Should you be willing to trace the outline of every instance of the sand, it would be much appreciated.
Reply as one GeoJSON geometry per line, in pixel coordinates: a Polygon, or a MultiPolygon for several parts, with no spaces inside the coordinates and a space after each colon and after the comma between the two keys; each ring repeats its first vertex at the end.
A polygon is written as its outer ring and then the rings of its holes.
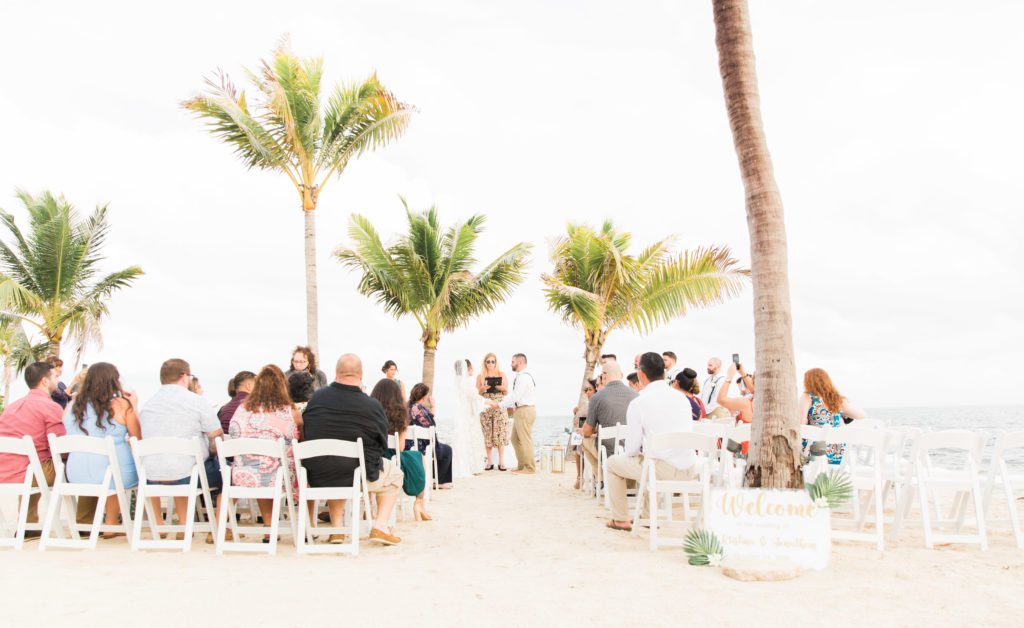
{"type": "Polygon", "coordinates": [[[435,493],[431,522],[400,521],[396,530],[405,542],[392,548],[364,543],[359,556],[298,556],[286,536],[275,556],[231,554],[218,557],[199,535],[191,553],[130,551],[126,539],[101,540],[97,551],[59,550],[37,551],[37,541],[29,542],[24,551],[0,550],[3,624],[13,626],[70,621],[72,625],[196,625],[299,626],[322,620],[342,625],[355,620],[386,626],[459,625],[465,626],[584,625],[797,625],[1021,625],[1024,615],[1024,551],[1015,548],[1008,528],[991,531],[988,551],[961,545],[927,550],[918,530],[909,530],[882,554],[866,543],[835,541],[830,568],[786,582],[744,583],[727,578],[717,568],[688,566],[682,549],[649,550],[645,537],[605,529],[606,511],[571,487],[574,476],[563,474],[515,475],[493,471],[457,482],[455,490],[435,493]]]}

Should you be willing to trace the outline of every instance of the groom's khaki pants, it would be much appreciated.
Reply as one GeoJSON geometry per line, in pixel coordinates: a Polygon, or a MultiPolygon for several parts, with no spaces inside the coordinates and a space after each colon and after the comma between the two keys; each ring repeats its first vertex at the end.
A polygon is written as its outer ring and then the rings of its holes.
{"type": "Polygon", "coordinates": [[[510,441],[514,449],[518,463],[517,470],[535,471],[534,448],[532,434],[532,427],[536,418],[536,411],[534,406],[525,406],[516,408],[513,414],[514,425],[510,441]]]}

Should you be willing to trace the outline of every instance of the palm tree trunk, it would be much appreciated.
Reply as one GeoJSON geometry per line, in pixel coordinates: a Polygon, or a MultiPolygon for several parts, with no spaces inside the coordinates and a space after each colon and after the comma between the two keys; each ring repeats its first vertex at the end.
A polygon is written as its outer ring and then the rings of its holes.
{"type": "Polygon", "coordinates": [[[435,370],[436,345],[432,346],[429,342],[424,342],[423,362],[422,371],[422,382],[431,389],[431,394],[434,394],[433,385],[435,370]]]}
{"type": "Polygon", "coordinates": [[[315,233],[315,209],[304,210],[304,242],[305,264],[306,292],[307,343],[322,364],[322,357],[318,349],[318,314],[317,281],[316,246],[315,233]]]}
{"type": "Polygon", "coordinates": [[[47,347],[47,354],[46,359],[55,358],[59,358],[61,345],[61,340],[52,338],[48,340],[47,347]]]}
{"type": "Polygon", "coordinates": [[[4,382],[3,402],[5,407],[9,403],[10,389],[12,377],[12,371],[10,363],[10,355],[4,362],[3,374],[4,382]]]}
{"type": "Polygon", "coordinates": [[[756,386],[750,453],[745,480],[748,486],[772,488],[803,488],[798,441],[797,392],[788,277],[787,246],[781,196],[776,183],[762,123],[747,0],[713,0],[716,41],[728,115],[745,190],[745,202],[750,240],[754,311],[756,386]]]}

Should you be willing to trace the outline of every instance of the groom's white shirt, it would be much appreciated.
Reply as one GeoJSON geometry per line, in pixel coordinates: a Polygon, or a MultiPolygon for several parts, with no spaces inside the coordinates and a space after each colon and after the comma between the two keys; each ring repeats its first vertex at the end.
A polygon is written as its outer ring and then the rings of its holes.
{"type": "Polygon", "coordinates": [[[535,382],[531,374],[524,370],[524,371],[514,373],[511,393],[504,398],[498,406],[503,409],[514,408],[525,406],[534,406],[536,397],[536,387],[535,382]]]}

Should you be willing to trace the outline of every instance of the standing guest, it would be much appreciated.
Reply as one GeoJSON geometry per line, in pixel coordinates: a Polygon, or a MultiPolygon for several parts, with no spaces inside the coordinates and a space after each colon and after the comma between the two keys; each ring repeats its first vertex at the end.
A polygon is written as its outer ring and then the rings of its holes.
{"type": "Polygon", "coordinates": [[[62,372],[63,362],[60,358],[52,357],[46,360],[52,367],[51,377],[56,383],[56,388],[51,395],[51,399],[60,405],[61,409],[65,409],[71,398],[66,386],[60,379],[62,372]]]}
{"type": "Polygon", "coordinates": [[[304,410],[308,402],[315,391],[315,381],[309,373],[300,371],[289,376],[287,382],[289,394],[293,402],[300,413],[304,410]]]}
{"type": "Polygon", "coordinates": [[[650,451],[646,447],[651,436],[668,432],[693,431],[689,403],[680,395],[671,389],[665,379],[663,357],[652,352],[642,355],[639,366],[638,376],[643,388],[638,397],[630,403],[627,409],[627,432],[624,452],[608,458],[606,481],[612,508],[612,517],[606,527],[618,530],[631,530],[627,498],[627,480],[639,480],[645,456],[656,460],[655,471],[659,479],[669,481],[686,481],[696,478],[696,453],[690,449],[650,451]]]}
{"type": "MultiPolygon", "coordinates": [[[[380,402],[366,395],[360,388],[363,372],[361,360],[355,354],[343,354],[337,362],[335,381],[314,393],[303,416],[306,440],[337,439],[353,442],[362,438],[368,492],[376,494],[377,516],[369,536],[371,541],[391,545],[402,542],[387,525],[403,486],[403,474],[397,462],[383,457],[387,444],[388,419],[380,402]]],[[[358,460],[331,456],[321,456],[302,461],[307,470],[309,487],[352,487],[354,474],[359,465],[358,460]]],[[[341,527],[343,523],[346,499],[327,500],[332,527],[341,527]]],[[[329,542],[343,543],[342,535],[332,535],[329,542]]]]}
{"type": "Polygon", "coordinates": [[[627,382],[630,388],[637,392],[641,391],[641,387],[639,381],[638,376],[636,372],[631,372],[627,377],[627,382]]]}
{"type": "Polygon", "coordinates": [[[293,373],[298,372],[305,371],[314,377],[316,384],[316,389],[318,390],[328,385],[328,381],[324,372],[318,369],[316,357],[312,350],[309,346],[297,346],[293,352],[290,363],[290,368],[284,374],[286,378],[290,377],[293,373]]]}
{"type": "MultiPolygon", "coordinates": [[[[224,434],[217,415],[212,406],[204,401],[202,397],[188,389],[192,376],[190,365],[185,360],[174,358],[165,361],[160,368],[161,387],[142,407],[139,416],[143,438],[170,437],[190,440],[197,437],[203,441],[202,452],[204,459],[204,468],[212,495],[216,493],[217,509],[220,507],[220,490],[222,483],[218,459],[211,452],[215,438],[224,434]]],[[[146,457],[143,463],[146,471],[147,481],[164,484],[188,484],[196,457],[176,454],[155,454],[146,457]]],[[[187,497],[174,497],[174,506],[181,522],[187,514],[187,497]]],[[[153,498],[154,508],[159,512],[159,498],[153,498]]],[[[212,534],[207,534],[207,543],[213,543],[212,534]]]]}
{"type": "MultiPolygon", "coordinates": [[[[626,424],[627,407],[638,395],[637,391],[623,383],[621,368],[616,362],[604,366],[605,386],[590,399],[586,423],[581,427],[581,434],[584,438],[582,448],[592,469],[597,469],[598,458],[597,439],[598,427],[610,428],[618,424],[626,424]]],[[[613,455],[615,442],[609,440],[604,443],[607,458],[613,455]]]]}
{"type": "MultiPolygon", "coordinates": [[[[397,435],[398,446],[405,450],[398,452],[403,474],[403,492],[407,495],[415,497],[414,508],[414,517],[416,521],[424,520],[428,521],[432,519],[426,511],[425,504],[426,473],[424,468],[423,455],[419,450],[409,450],[405,445],[409,422],[409,415],[399,385],[393,379],[385,378],[377,382],[370,396],[381,404],[387,417],[388,425],[388,433],[397,435]]],[[[385,458],[393,458],[397,451],[389,448],[385,453],[385,458]]]]}
{"type": "Polygon", "coordinates": [[[675,353],[671,351],[666,351],[662,353],[664,365],[666,372],[666,381],[671,382],[679,372],[679,370],[676,365],[677,363],[677,357],[675,353]]]}
{"type": "Polygon", "coordinates": [[[699,386],[696,381],[697,374],[693,369],[685,368],[679,371],[671,383],[672,387],[681,392],[686,396],[690,404],[692,412],[692,420],[698,421],[706,417],[706,412],[702,401],[698,395],[700,391],[699,386]]]}
{"type": "Polygon", "coordinates": [[[202,387],[199,381],[199,378],[195,376],[191,376],[187,389],[197,395],[202,396],[204,392],[202,387]]]}
{"type": "MultiPolygon", "coordinates": [[[[422,383],[417,383],[412,389],[409,399],[408,409],[410,425],[415,425],[423,427],[436,427],[433,413],[428,410],[425,403],[430,391],[429,387],[422,383]]],[[[437,459],[437,476],[434,480],[440,489],[450,489],[452,480],[452,447],[435,439],[435,451],[437,459]]],[[[425,454],[428,445],[426,441],[419,440],[419,450],[421,454],[425,454]]]]}
{"type": "Polygon", "coordinates": [[[637,354],[634,358],[634,364],[633,366],[634,372],[638,371],[640,358],[642,357],[642,354],[637,354]]]}
{"type": "MultiPolygon", "coordinates": [[[[229,434],[231,438],[252,438],[279,441],[284,440],[293,499],[298,500],[297,478],[291,444],[299,440],[302,417],[292,403],[283,372],[274,364],[263,367],[254,380],[252,391],[237,409],[230,421],[229,434]]],[[[239,455],[234,457],[231,467],[231,481],[233,486],[256,488],[273,486],[280,464],[279,460],[265,456],[253,455],[239,455]]],[[[262,515],[264,526],[271,526],[273,519],[273,499],[257,499],[257,504],[262,515]]]]}
{"type": "MultiPolygon", "coordinates": [[[[56,371],[49,362],[35,362],[25,369],[24,378],[29,390],[26,396],[7,405],[0,417],[0,436],[19,439],[27,435],[32,437],[47,485],[52,487],[55,477],[55,471],[47,435],[63,436],[67,433],[62,420],[62,408],[51,398],[57,389],[56,371]]],[[[12,454],[0,454],[0,483],[18,483],[24,480],[29,457],[12,454]]],[[[38,523],[39,493],[29,496],[27,522],[38,523]]],[[[27,531],[24,538],[39,538],[40,531],[27,531]]],[[[37,486],[37,479],[33,478],[33,486],[37,486]]]]}
{"type": "MultiPolygon", "coordinates": [[[[82,435],[101,439],[111,435],[113,440],[123,487],[129,489],[138,485],[138,476],[127,439],[128,435],[141,439],[140,422],[137,412],[137,395],[122,390],[119,373],[114,364],[98,363],[90,367],[75,398],[65,412],[64,423],[68,435],[82,435]]],[[[71,452],[68,457],[65,472],[69,482],[99,484],[103,481],[109,464],[108,457],[89,453],[71,452]]],[[[105,524],[117,525],[119,512],[124,522],[132,521],[128,513],[120,513],[120,505],[117,496],[110,496],[105,502],[105,524]]],[[[98,506],[97,499],[79,499],[77,517],[78,522],[89,521],[98,506]]],[[[103,533],[103,538],[122,537],[124,533],[103,533]]],[[[110,488],[114,486],[112,478],[110,488]]]]}
{"type": "MultiPolygon", "coordinates": [[[[728,397],[728,393],[732,379],[738,369],[742,372],[742,366],[731,363],[729,367],[725,378],[717,394],[717,401],[719,405],[724,407],[729,411],[735,414],[737,422],[751,423],[753,418],[753,395],[747,393],[744,384],[744,376],[736,380],[740,387],[741,397],[728,397]]],[[[744,441],[741,445],[741,455],[747,455],[749,447],[749,441],[744,441]]]]}
{"type": "Polygon", "coordinates": [[[717,400],[717,394],[726,378],[720,372],[722,363],[718,357],[713,357],[708,359],[707,368],[708,377],[704,381],[700,388],[702,392],[701,399],[704,404],[708,418],[725,418],[731,416],[727,408],[720,406],[717,400]]]}
{"type": "Polygon", "coordinates": [[[533,474],[536,470],[532,432],[532,428],[536,417],[535,403],[536,395],[536,385],[532,374],[526,371],[527,359],[524,354],[518,353],[513,356],[511,366],[515,375],[512,382],[512,392],[499,403],[492,402],[492,406],[514,412],[512,416],[514,422],[511,440],[518,462],[517,472],[525,474],[533,474]]]}
{"type": "Polygon", "coordinates": [[[497,359],[495,353],[488,353],[483,359],[484,367],[476,380],[477,392],[485,398],[485,407],[480,417],[486,452],[486,466],[484,470],[491,470],[495,468],[492,459],[492,450],[497,447],[498,453],[498,471],[507,471],[504,463],[504,452],[509,443],[509,424],[507,412],[496,406],[492,406],[490,402],[500,402],[508,391],[508,379],[506,375],[497,365],[497,359]],[[500,382],[492,385],[487,382],[487,378],[499,378],[500,382]]]}
{"type": "Polygon", "coordinates": [[[387,360],[382,367],[381,370],[387,379],[394,381],[400,387],[401,395],[403,400],[407,398],[406,391],[404,384],[401,380],[397,379],[398,366],[393,360],[387,360]]]}
{"type": "Polygon", "coordinates": [[[252,392],[256,376],[253,372],[247,371],[239,371],[232,379],[228,389],[234,391],[231,400],[218,410],[218,418],[225,434],[229,431],[230,423],[232,417],[238,408],[252,392]]]}
{"type": "MultiPolygon", "coordinates": [[[[838,392],[827,372],[819,368],[814,368],[807,371],[804,376],[804,392],[800,395],[798,415],[804,424],[825,427],[842,427],[848,419],[852,420],[866,418],[866,413],[838,392]]],[[[826,455],[829,464],[840,464],[844,450],[844,443],[833,443],[828,445],[826,455]]]]}
{"type": "MultiPolygon", "coordinates": [[[[584,389],[585,398],[582,405],[574,408],[574,415],[579,413],[579,425],[576,426],[575,431],[582,434],[581,429],[586,423],[589,410],[589,403],[598,390],[598,379],[588,379],[584,389]]],[[[582,463],[583,459],[582,450],[582,440],[580,445],[573,446],[572,449],[576,462],[577,476],[574,489],[579,489],[582,482],[582,463]]]]}

